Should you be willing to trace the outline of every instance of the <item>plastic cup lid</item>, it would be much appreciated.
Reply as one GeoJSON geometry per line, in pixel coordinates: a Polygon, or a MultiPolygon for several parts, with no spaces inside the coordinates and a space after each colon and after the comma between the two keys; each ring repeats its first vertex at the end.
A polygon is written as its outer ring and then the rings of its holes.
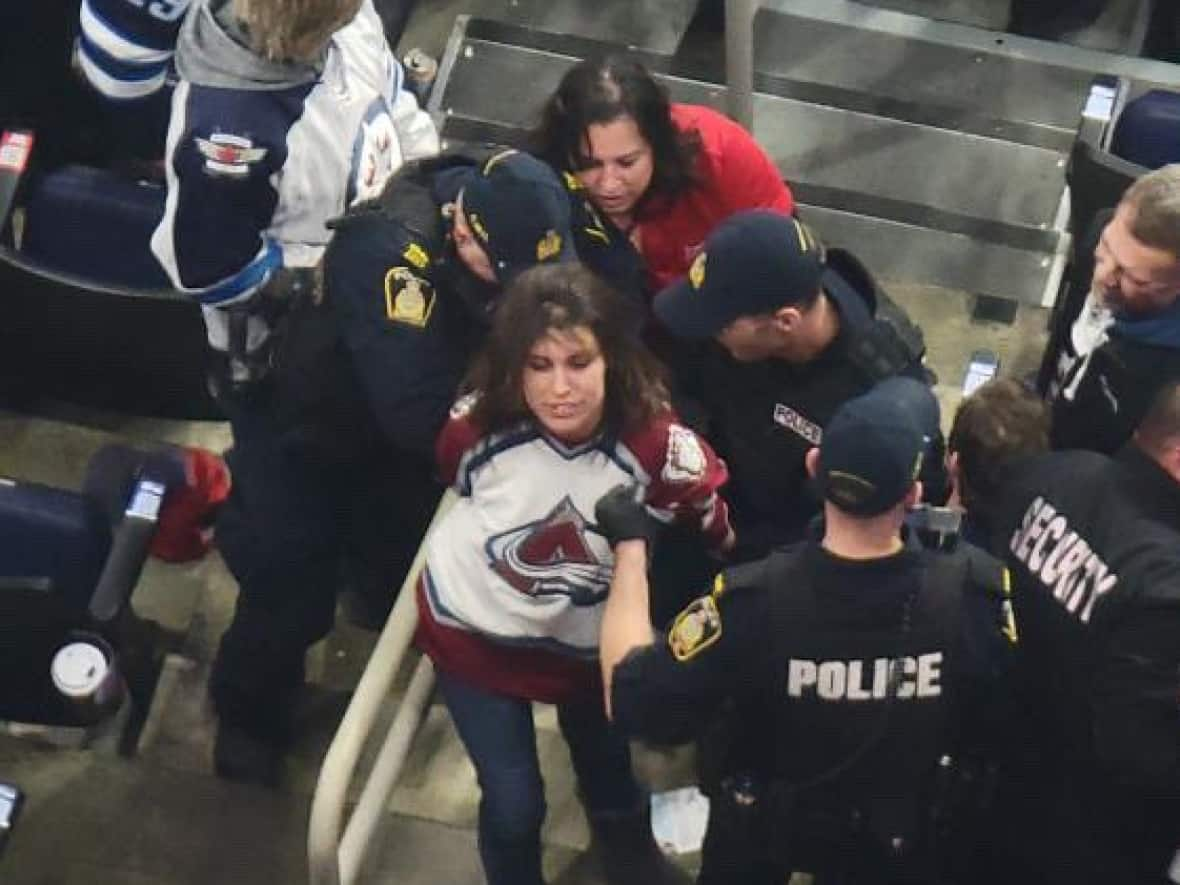
{"type": "Polygon", "coordinates": [[[85,698],[94,694],[98,689],[109,672],[109,664],[103,651],[93,644],[86,642],[73,642],[60,649],[54,657],[51,667],[52,680],[57,689],[67,696],[74,698],[85,698]]]}

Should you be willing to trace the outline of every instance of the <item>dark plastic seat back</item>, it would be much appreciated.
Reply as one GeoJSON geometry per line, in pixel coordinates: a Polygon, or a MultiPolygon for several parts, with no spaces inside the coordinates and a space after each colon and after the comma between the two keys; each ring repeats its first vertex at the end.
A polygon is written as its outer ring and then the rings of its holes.
{"type": "Polygon", "coordinates": [[[142,289],[166,289],[171,285],[150,250],[150,239],[163,214],[165,191],[164,185],[138,182],[106,170],[82,166],[65,166],[32,180],[26,202],[26,216],[22,252],[56,271],[76,274],[103,284],[142,289]]]}
{"type": "Polygon", "coordinates": [[[85,612],[112,543],[108,519],[99,506],[79,493],[36,484],[3,480],[0,486],[0,578],[47,578],[57,596],[72,610],[85,612]]]}
{"type": "Polygon", "coordinates": [[[1127,103],[1115,125],[1111,141],[1111,152],[1124,159],[1149,169],[1155,169],[1171,163],[1180,162],[1180,94],[1156,88],[1127,103]]]}

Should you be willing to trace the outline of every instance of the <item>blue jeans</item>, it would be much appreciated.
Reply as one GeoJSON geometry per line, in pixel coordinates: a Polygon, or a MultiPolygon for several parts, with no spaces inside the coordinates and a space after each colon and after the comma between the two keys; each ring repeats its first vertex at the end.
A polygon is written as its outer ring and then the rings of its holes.
{"type": "MultiPolygon", "coordinates": [[[[530,702],[485,691],[442,671],[438,673],[439,688],[477,773],[482,793],[479,814],[479,851],[489,885],[542,885],[540,834],[546,807],[530,702]]],[[[607,723],[600,698],[557,706],[559,726],[568,745],[583,804],[590,818],[633,812],[647,799],[633,777],[628,742],[607,723]]]]}

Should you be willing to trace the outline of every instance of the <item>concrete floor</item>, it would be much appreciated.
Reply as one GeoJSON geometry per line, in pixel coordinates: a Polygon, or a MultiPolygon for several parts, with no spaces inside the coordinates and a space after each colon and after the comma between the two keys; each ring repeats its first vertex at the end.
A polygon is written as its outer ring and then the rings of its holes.
{"type": "MultiPolygon", "coordinates": [[[[138,756],[125,760],[104,749],[60,749],[0,734],[0,779],[18,782],[29,795],[25,813],[0,866],[4,885],[196,885],[219,881],[247,885],[306,882],[305,842],[309,803],[321,758],[375,637],[344,623],[314,651],[308,677],[316,687],[307,709],[305,737],[293,754],[283,787],[277,791],[228,784],[211,776],[212,719],[205,701],[204,684],[215,643],[232,612],[235,588],[216,552],[200,562],[179,567],[149,562],[132,600],[136,611],[182,637],[176,665],[168,669],[138,756]]],[[[472,769],[441,707],[432,708],[365,868],[362,882],[475,884],[481,881],[473,834],[477,797],[472,769]]],[[[150,421],[43,404],[34,416],[0,412],[0,475],[77,488],[88,456],[107,440],[180,442],[222,451],[230,439],[225,425],[150,421]]],[[[926,331],[930,363],[941,379],[938,389],[948,423],[969,354],[986,347],[1000,354],[1004,374],[1020,376],[1034,369],[1044,342],[1044,311],[1021,307],[1012,326],[973,322],[971,295],[893,282],[888,288],[926,331]]],[[[581,854],[589,839],[551,710],[538,710],[539,746],[551,809],[545,832],[548,874],[566,885],[599,881],[581,854]]],[[[456,12],[476,10],[478,2],[420,3],[400,45],[440,52],[456,12]]]]}

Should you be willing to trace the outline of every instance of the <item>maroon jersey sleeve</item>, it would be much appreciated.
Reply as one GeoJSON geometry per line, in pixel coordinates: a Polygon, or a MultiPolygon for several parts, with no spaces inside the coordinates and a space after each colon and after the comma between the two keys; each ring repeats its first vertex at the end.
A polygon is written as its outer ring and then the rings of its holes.
{"type": "Polygon", "coordinates": [[[473,400],[466,396],[454,405],[435,443],[435,455],[439,473],[439,479],[447,485],[455,485],[459,468],[465,454],[478,443],[483,434],[468,416],[473,400]]]}
{"type": "Polygon", "coordinates": [[[625,441],[639,459],[650,479],[644,502],[663,520],[698,526],[710,547],[719,548],[731,533],[728,506],[717,490],[728,480],[728,471],[724,462],[698,434],[678,422],[675,413],[667,412],[625,441]]]}

